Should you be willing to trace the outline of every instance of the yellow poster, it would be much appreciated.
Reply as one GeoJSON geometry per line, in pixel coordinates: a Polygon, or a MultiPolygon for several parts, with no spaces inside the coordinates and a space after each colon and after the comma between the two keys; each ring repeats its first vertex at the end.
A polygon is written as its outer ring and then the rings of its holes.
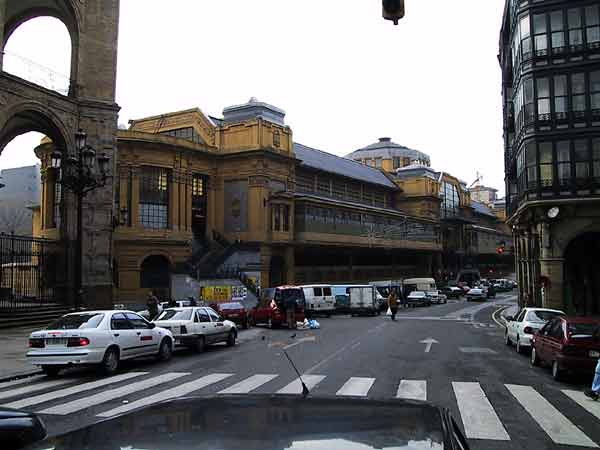
{"type": "Polygon", "coordinates": [[[207,302],[228,302],[231,298],[232,292],[231,286],[206,286],[201,288],[202,299],[207,302]]]}

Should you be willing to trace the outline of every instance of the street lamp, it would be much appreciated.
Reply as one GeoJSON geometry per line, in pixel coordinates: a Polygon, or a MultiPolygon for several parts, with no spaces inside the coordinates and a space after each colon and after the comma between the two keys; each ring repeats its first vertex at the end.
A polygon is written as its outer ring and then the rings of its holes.
{"type": "Polygon", "coordinates": [[[79,308],[81,304],[83,259],[82,252],[82,220],[83,200],[88,193],[98,188],[106,185],[109,171],[109,159],[104,152],[98,157],[92,147],[87,144],[87,134],[80,128],[75,134],[75,153],[68,155],[63,161],[63,154],[56,150],[51,153],[51,164],[57,171],[57,182],[67,190],[71,192],[76,196],[77,202],[76,270],[75,275],[75,306],[79,308]]]}

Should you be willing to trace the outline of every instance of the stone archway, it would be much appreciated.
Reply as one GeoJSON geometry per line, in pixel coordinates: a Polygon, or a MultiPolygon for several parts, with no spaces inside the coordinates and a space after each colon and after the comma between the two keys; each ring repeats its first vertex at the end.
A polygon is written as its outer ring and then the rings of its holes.
{"type": "Polygon", "coordinates": [[[564,304],[568,313],[587,316],[600,314],[600,258],[600,232],[589,232],[580,235],[569,242],[564,254],[564,304]]]}
{"type": "Polygon", "coordinates": [[[140,287],[153,290],[159,299],[164,300],[168,300],[170,289],[171,264],[168,258],[163,255],[157,254],[146,257],[140,265],[140,287]]]}

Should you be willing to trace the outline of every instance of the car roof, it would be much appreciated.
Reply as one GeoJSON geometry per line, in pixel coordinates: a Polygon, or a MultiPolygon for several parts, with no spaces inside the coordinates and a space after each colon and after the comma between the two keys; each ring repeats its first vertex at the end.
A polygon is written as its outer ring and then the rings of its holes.
{"type": "Polygon", "coordinates": [[[525,309],[529,312],[530,311],[541,311],[554,312],[559,313],[564,315],[565,314],[563,311],[559,310],[546,308],[530,307],[527,307],[523,309],[525,309]]]}
{"type": "Polygon", "coordinates": [[[115,309],[111,310],[89,310],[76,311],[65,314],[66,315],[71,315],[92,314],[98,314],[117,313],[115,312],[124,313],[131,313],[138,314],[135,312],[130,310],[120,309],[115,309]]]}

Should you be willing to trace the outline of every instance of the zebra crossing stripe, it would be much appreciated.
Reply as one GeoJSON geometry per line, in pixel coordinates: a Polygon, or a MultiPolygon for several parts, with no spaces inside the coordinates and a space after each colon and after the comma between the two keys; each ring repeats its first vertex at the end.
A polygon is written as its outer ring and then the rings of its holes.
{"type": "Polygon", "coordinates": [[[427,397],[426,392],[426,380],[401,380],[397,392],[396,397],[404,399],[426,401],[427,397]]]}
{"type": "Polygon", "coordinates": [[[131,372],[83,384],[47,393],[32,397],[25,398],[2,406],[17,409],[35,405],[82,392],[88,391],[102,386],[123,381],[143,375],[147,375],[147,372],[131,372]]]}
{"type": "Polygon", "coordinates": [[[163,401],[184,396],[210,385],[221,381],[229,377],[233,376],[233,374],[220,374],[218,373],[205,376],[198,379],[157,393],[130,403],[103,412],[97,415],[99,417],[110,417],[130,411],[134,409],[153,404],[163,401]]]}
{"type": "Polygon", "coordinates": [[[464,427],[465,433],[468,438],[475,439],[501,440],[505,441],[510,440],[509,436],[478,382],[452,382],[453,388],[464,427]]]}
{"type": "Polygon", "coordinates": [[[43,379],[47,377],[44,375],[36,375],[38,376],[34,376],[10,381],[2,382],[0,384],[0,389],[4,389],[6,387],[11,387],[27,383],[30,383],[42,380],[43,379]]]}
{"type": "Polygon", "coordinates": [[[533,388],[529,386],[513,385],[507,383],[506,387],[516,399],[554,442],[559,444],[575,446],[596,447],[598,446],[592,441],[581,431],[533,388]]]}
{"type": "Polygon", "coordinates": [[[336,395],[343,396],[367,396],[368,393],[372,386],[375,381],[375,378],[352,377],[337,391],[336,395]]]}
{"type": "Polygon", "coordinates": [[[219,394],[241,394],[250,392],[256,389],[266,383],[272,380],[278,376],[277,374],[257,374],[245,379],[240,382],[233,385],[219,392],[219,394]]]}
{"type": "Polygon", "coordinates": [[[58,380],[54,380],[37,383],[26,386],[19,388],[0,392],[0,400],[7,398],[13,397],[24,394],[27,394],[38,391],[63,385],[75,382],[77,380],[69,379],[62,379],[58,380]]]}
{"type": "Polygon", "coordinates": [[[124,396],[130,394],[135,394],[145,389],[171,381],[184,376],[189,375],[189,373],[181,373],[172,372],[164,374],[117,388],[104,391],[94,395],[76,400],[39,411],[40,414],[65,415],[98,405],[124,396]]]}
{"type": "Polygon", "coordinates": [[[600,419],[600,402],[593,400],[585,396],[582,392],[578,391],[570,390],[562,390],[563,393],[569,397],[578,404],[592,414],[597,418],[600,419]]]}
{"type": "MultiPolygon", "coordinates": [[[[276,393],[281,394],[302,394],[302,387],[300,379],[297,378],[276,393]]],[[[302,375],[302,380],[310,391],[312,389],[322,381],[326,377],[322,375],[302,375]]]]}

